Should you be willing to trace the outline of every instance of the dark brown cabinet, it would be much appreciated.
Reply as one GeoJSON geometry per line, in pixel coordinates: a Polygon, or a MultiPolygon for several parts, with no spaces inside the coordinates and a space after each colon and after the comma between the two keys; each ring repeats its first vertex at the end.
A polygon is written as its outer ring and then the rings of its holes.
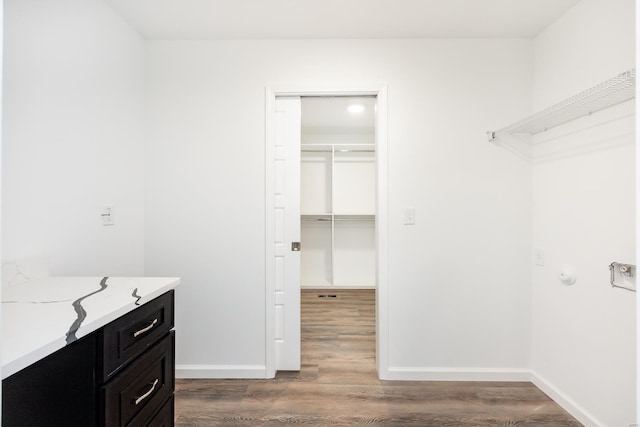
{"type": "Polygon", "coordinates": [[[172,330],[174,324],[174,291],[170,291],[115,320],[97,331],[70,344],[2,381],[2,423],[4,427],[21,426],[102,427],[173,426],[173,409],[175,336],[172,330]]]}

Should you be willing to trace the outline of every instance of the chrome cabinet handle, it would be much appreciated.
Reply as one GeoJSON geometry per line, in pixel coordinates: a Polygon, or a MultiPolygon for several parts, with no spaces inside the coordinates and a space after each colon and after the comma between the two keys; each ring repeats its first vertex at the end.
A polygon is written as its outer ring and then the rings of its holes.
{"type": "Polygon", "coordinates": [[[135,405],[138,405],[150,395],[151,395],[159,381],[159,379],[155,379],[155,380],[152,384],[150,389],[145,393],[141,396],[136,399],[135,401],[135,405]]]}
{"type": "Polygon", "coordinates": [[[153,328],[158,321],[158,320],[156,317],[150,325],[144,328],[133,333],[133,337],[135,338],[144,333],[148,331],[153,328]]]}

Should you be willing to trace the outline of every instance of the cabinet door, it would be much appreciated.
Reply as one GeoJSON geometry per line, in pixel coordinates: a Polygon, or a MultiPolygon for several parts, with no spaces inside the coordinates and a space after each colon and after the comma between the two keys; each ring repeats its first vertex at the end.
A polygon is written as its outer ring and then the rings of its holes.
{"type": "Polygon", "coordinates": [[[96,334],[90,334],[68,345],[30,366],[18,372],[2,381],[2,426],[9,427],[43,426],[52,427],[96,427],[98,417],[97,410],[97,394],[95,387],[96,334]]]}

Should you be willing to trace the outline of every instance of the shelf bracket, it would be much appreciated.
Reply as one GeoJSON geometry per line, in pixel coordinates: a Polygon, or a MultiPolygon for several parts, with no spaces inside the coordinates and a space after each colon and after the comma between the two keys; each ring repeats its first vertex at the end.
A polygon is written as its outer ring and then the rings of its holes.
{"type": "Polygon", "coordinates": [[[626,264],[617,262],[613,262],[609,265],[610,275],[610,283],[612,287],[624,289],[636,292],[635,284],[636,266],[632,264],[626,264]]]}

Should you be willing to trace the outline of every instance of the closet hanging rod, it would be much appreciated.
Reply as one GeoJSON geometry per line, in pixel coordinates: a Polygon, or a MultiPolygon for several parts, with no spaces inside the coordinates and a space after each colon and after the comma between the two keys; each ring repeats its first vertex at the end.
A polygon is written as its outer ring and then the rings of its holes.
{"type": "Polygon", "coordinates": [[[514,123],[495,131],[487,131],[488,141],[494,141],[497,136],[520,133],[532,135],[611,107],[635,98],[635,83],[636,69],[633,68],[599,84],[514,123]]]}
{"type": "MultiPolygon", "coordinates": [[[[375,150],[368,150],[348,149],[337,149],[333,151],[334,152],[342,153],[343,152],[375,152],[375,150]]],[[[302,152],[320,152],[331,153],[332,151],[332,150],[317,150],[305,149],[301,149],[302,152]]]]}
{"type": "Polygon", "coordinates": [[[342,221],[375,221],[374,217],[370,218],[334,218],[333,220],[328,218],[302,218],[302,221],[309,222],[321,222],[342,221]]]}

